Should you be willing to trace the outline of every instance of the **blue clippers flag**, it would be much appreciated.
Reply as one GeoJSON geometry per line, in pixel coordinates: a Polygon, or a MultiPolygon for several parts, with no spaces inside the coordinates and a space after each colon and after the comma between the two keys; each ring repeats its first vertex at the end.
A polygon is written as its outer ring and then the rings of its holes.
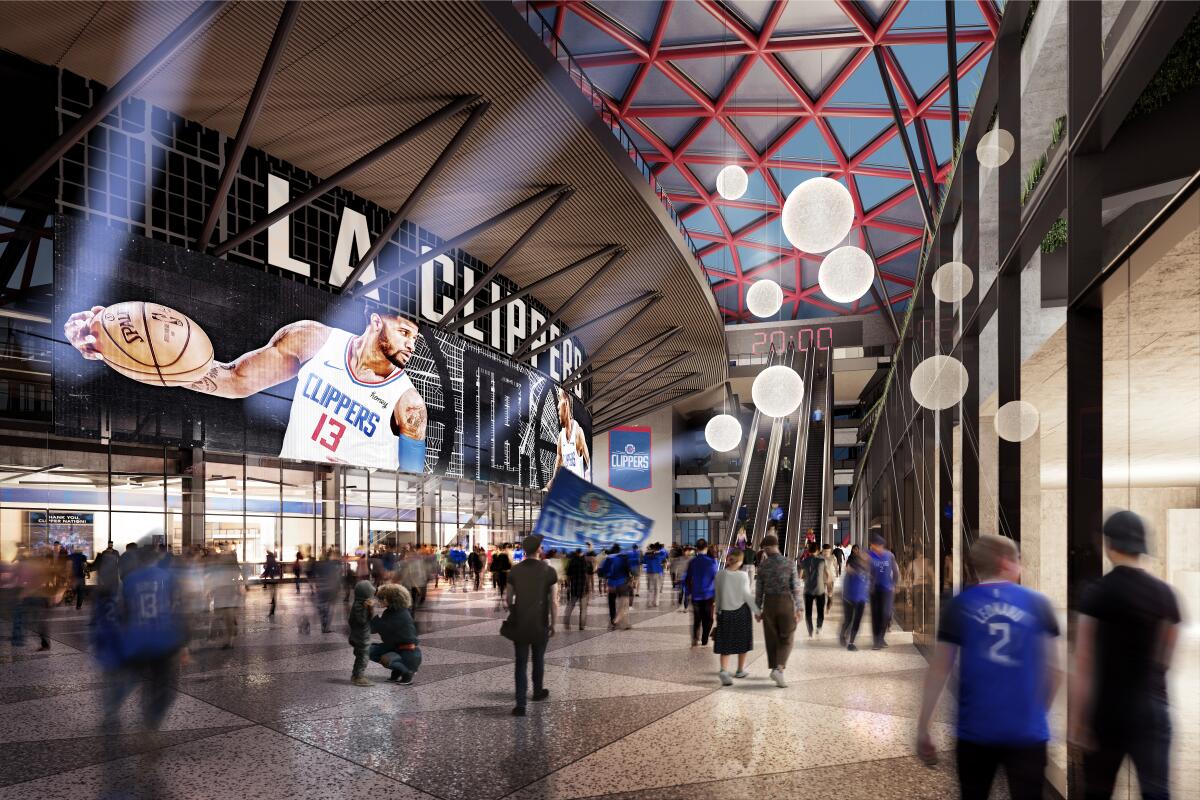
{"type": "Polygon", "coordinates": [[[641,543],[649,537],[653,524],[652,520],[637,513],[617,498],[576,476],[565,469],[560,469],[555,477],[533,532],[543,537],[543,549],[572,550],[585,547],[588,541],[598,548],[617,543],[625,547],[633,543],[641,543]]]}
{"type": "Polygon", "coordinates": [[[624,491],[638,491],[652,488],[651,453],[651,429],[647,427],[624,426],[612,429],[609,433],[609,486],[624,491]]]}

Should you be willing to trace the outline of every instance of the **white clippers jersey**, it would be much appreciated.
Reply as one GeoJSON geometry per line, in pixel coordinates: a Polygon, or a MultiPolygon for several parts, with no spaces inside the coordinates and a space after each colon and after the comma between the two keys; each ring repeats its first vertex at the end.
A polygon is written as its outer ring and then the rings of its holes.
{"type": "Polygon", "coordinates": [[[581,429],[577,421],[572,418],[569,429],[560,429],[559,440],[559,446],[562,457],[562,467],[581,478],[586,478],[584,461],[582,454],[578,449],[576,438],[578,433],[581,429]]]}
{"type": "Polygon", "coordinates": [[[346,464],[390,470],[398,470],[398,438],[392,429],[394,406],[402,394],[414,385],[403,369],[396,369],[389,377],[372,381],[355,378],[350,369],[352,343],[356,337],[349,332],[333,329],[327,341],[312,358],[300,368],[280,458],[346,464]]]}

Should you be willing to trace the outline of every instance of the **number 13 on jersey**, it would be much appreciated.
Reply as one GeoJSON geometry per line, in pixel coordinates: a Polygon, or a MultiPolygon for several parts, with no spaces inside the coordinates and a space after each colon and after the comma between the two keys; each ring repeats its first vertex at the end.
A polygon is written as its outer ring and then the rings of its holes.
{"type": "Polygon", "coordinates": [[[339,421],[322,413],[311,435],[311,439],[332,452],[336,452],[347,427],[339,421]]]}

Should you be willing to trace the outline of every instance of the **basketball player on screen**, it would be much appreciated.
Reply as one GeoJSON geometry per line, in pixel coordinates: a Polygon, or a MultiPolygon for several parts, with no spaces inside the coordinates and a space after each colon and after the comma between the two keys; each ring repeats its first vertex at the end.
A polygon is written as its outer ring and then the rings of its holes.
{"type": "MultiPolygon", "coordinates": [[[[418,325],[404,318],[372,313],[365,331],[360,336],[310,320],[295,321],[280,328],[266,345],[226,363],[213,362],[206,375],[185,387],[201,393],[228,398],[244,398],[296,377],[297,383],[280,458],[337,463],[410,472],[424,472],[427,407],[404,369],[413,353],[419,333],[418,325]]],[[[102,360],[100,322],[103,306],[70,315],[64,327],[67,339],[87,360],[102,360]]],[[[152,378],[141,382],[158,386],[152,378]]]]}
{"type": "MultiPolygon", "coordinates": [[[[573,417],[570,399],[566,392],[560,388],[558,392],[558,410],[561,427],[558,437],[555,476],[560,468],[564,468],[582,479],[590,481],[590,455],[583,429],[573,417]]],[[[553,477],[547,487],[548,491],[553,482],[553,477]]]]}

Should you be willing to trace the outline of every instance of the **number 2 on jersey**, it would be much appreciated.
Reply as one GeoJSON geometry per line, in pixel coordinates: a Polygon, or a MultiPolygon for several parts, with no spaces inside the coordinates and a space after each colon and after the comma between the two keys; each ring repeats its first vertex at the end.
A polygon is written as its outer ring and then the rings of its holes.
{"type": "Polygon", "coordinates": [[[346,430],[346,426],[342,423],[326,414],[322,414],[310,438],[332,452],[336,451],[346,430]],[[327,427],[328,431],[325,436],[321,436],[322,430],[327,427]]]}

